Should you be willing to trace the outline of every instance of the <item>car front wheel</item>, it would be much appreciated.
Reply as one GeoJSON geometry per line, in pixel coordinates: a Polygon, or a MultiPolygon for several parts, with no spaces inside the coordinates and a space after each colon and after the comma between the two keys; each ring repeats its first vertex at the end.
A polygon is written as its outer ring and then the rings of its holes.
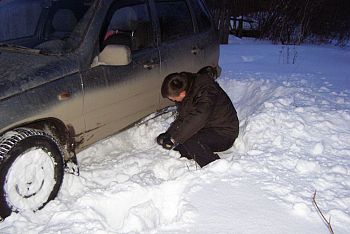
{"type": "Polygon", "coordinates": [[[2,219],[10,215],[12,211],[17,212],[27,210],[35,211],[45,206],[48,202],[56,197],[62,183],[64,171],[63,165],[63,155],[55,138],[43,131],[39,130],[24,128],[20,128],[6,133],[0,140],[0,215],[2,219]]]}

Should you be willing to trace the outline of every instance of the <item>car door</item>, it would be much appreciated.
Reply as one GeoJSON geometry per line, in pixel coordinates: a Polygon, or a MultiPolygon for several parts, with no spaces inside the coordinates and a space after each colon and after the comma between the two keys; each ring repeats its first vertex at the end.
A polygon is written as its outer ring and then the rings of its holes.
{"type": "Polygon", "coordinates": [[[155,111],[159,103],[159,91],[161,83],[160,77],[159,54],[155,41],[154,30],[154,25],[152,22],[147,1],[143,0],[137,0],[127,1],[123,0],[114,2],[109,9],[100,33],[100,52],[108,44],[127,45],[131,50],[131,63],[123,66],[99,65],[93,67],[83,74],[84,90],[85,94],[84,103],[84,110],[86,126],[85,140],[84,145],[87,145],[114,133],[128,126],[146,115],[155,111]]]}
{"type": "MultiPolygon", "coordinates": [[[[154,10],[156,10],[159,35],[159,46],[161,61],[161,75],[163,79],[169,74],[176,72],[186,71],[193,72],[197,72],[195,65],[198,51],[197,50],[195,42],[195,35],[193,19],[189,7],[187,0],[154,0],[154,10]]],[[[160,98],[160,101],[163,106],[169,104],[169,103],[166,99],[160,98]]]]}
{"type": "Polygon", "coordinates": [[[216,68],[218,66],[219,50],[219,40],[218,36],[217,31],[214,27],[210,14],[203,1],[204,0],[189,0],[191,7],[192,13],[194,16],[196,24],[195,30],[196,34],[195,41],[195,46],[198,52],[196,62],[195,64],[197,71],[204,67],[209,66],[216,68]]]}

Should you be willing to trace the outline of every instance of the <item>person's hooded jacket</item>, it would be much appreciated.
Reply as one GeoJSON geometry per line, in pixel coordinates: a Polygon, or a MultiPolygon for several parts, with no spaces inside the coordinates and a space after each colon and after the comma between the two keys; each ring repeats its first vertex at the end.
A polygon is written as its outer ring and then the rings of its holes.
{"type": "Polygon", "coordinates": [[[178,114],[176,118],[167,131],[167,132],[175,141],[175,143],[181,144],[198,132],[203,129],[208,129],[213,130],[218,134],[224,137],[232,138],[232,142],[237,138],[239,131],[239,122],[236,111],[229,97],[225,92],[213,78],[205,74],[191,74],[189,81],[189,87],[186,91],[186,95],[182,102],[176,103],[178,114]]]}

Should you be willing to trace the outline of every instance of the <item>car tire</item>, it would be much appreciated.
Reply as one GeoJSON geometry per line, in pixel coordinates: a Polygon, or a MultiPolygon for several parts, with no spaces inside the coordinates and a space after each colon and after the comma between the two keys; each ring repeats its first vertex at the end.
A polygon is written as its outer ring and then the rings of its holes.
{"type": "Polygon", "coordinates": [[[63,154],[57,141],[54,137],[44,131],[26,128],[19,128],[4,134],[0,141],[0,217],[3,219],[11,214],[11,212],[18,212],[26,210],[30,210],[35,211],[42,208],[51,200],[55,198],[61,186],[64,173],[64,169],[63,154]]]}

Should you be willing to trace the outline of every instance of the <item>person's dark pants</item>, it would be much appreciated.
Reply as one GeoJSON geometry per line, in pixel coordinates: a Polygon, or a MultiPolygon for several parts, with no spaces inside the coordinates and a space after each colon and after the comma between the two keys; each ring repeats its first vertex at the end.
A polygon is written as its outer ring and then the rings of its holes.
{"type": "Polygon", "coordinates": [[[236,138],[234,137],[231,138],[222,136],[218,134],[214,131],[209,129],[203,129],[198,132],[185,142],[176,146],[173,150],[180,151],[181,157],[185,157],[189,159],[194,159],[198,163],[200,167],[202,167],[220,158],[215,152],[225,151],[230,148],[233,144],[236,138]]]}

